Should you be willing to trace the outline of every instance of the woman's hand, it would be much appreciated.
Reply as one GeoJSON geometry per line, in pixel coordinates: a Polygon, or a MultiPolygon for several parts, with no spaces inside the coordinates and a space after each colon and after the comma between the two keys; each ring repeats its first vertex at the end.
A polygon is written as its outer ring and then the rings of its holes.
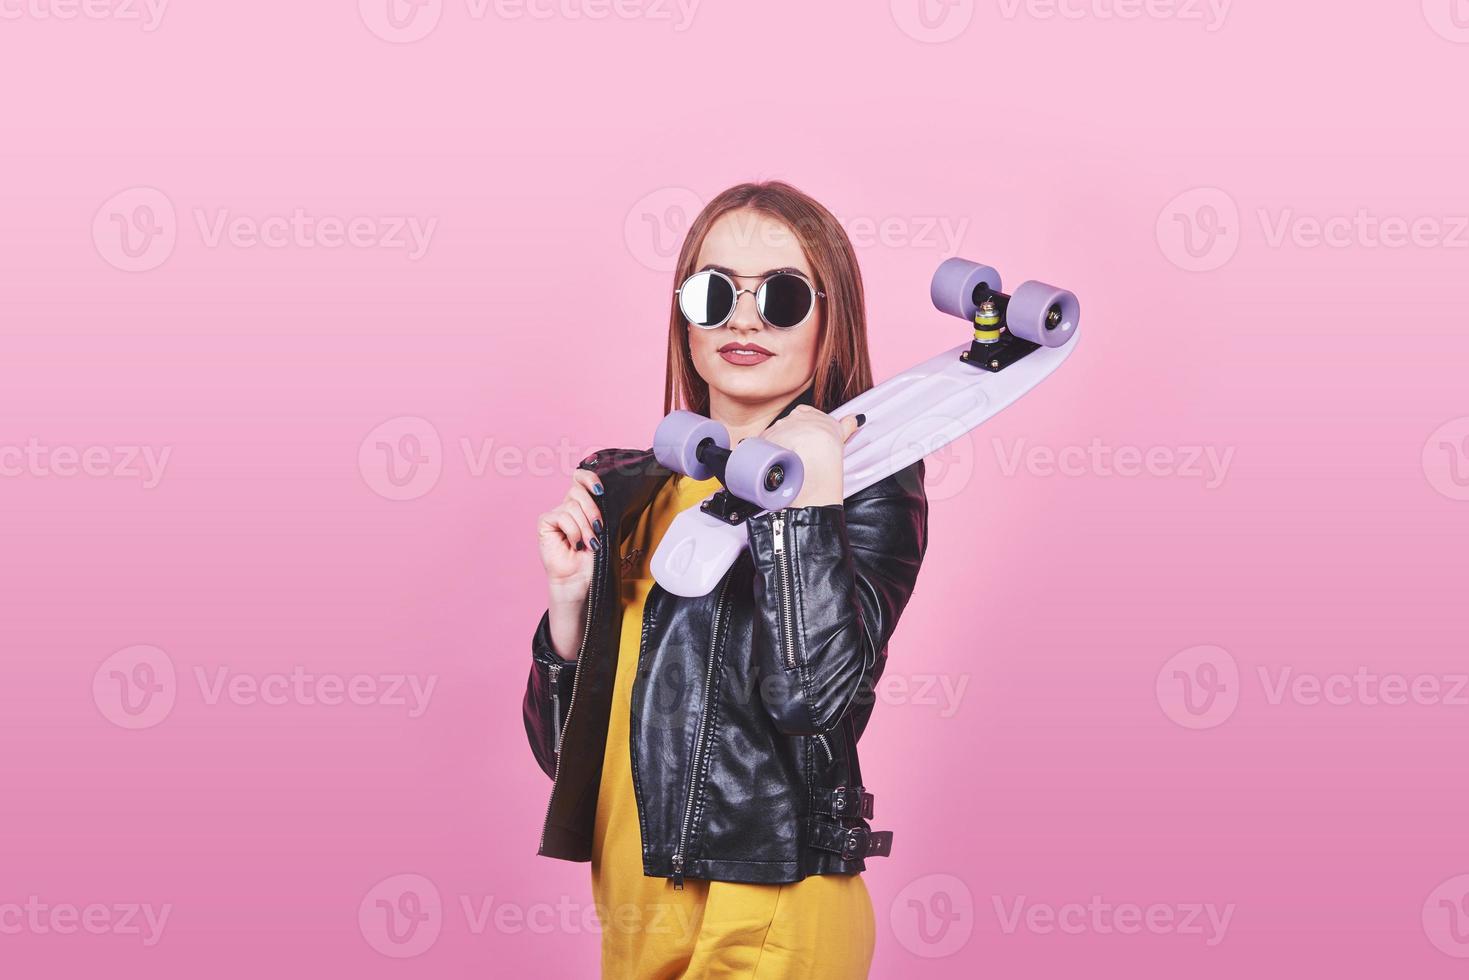
{"type": "Polygon", "coordinates": [[[844,499],[843,472],[844,444],[861,423],[860,416],[848,416],[839,420],[810,406],[800,405],[761,434],[761,438],[796,452],[804,465],[804,477],[801,491],[789,506],[796,507],[842,503],[844,499]]]}
{"type": "Polygon", "coordinates": [[[600,509],[594,499],[594,490],[601,492],[595,473],[579,468],[574,472],[571,486],[561,503],[538,518],[537,530],[540,556],[552,591],[584,590],[590,581],[594,551],[601,546],[596,536],[601,530],[600,509]]]}
{"type": "Polygon", "coordinates": [[[559,505],[538,517],[537,530],[540,556],[547,575],[551,637],[556,653],[567,661],[574,660],[581,643],[582,619],[592,574],[594,553],[602,546],[598,538],[602,530],[601,511],[595,499],[602,491],[596,475],[588,470],[579,469],[574,472],[571,487],[559,505]]]}

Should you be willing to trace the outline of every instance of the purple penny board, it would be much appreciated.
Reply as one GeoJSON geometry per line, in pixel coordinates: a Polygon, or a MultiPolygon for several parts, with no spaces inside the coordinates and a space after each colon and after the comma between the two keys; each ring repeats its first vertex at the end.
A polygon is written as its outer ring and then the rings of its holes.
{"type": "MultiPolygon", "coordinates": [[[[867,421],[846,442],[844,461],[844,493],[849,497],[953,442],[1005,409],[1055,371],[1074,352],[1079,328],[1079,311],[1072,296],[1062,319],[1047,342],[994,374],[960,359],[971,348],[967,342],[935,356],[869,390],[829,413],[837,418],[864,412],[867,421]]],[[[677,515],[654,553],[650,566],[657,584],[674,595],[693,597],[710,593],[748,543],[747,524],[728,524],[694,506],[677,515]]],[[[934,282],[934,302],[940,309],[961,314],[974,308],[953,296],[940,296],[941,286],[958,296],[971,288],[958,272],[983,275],[995,290],[1000,286],[994,270],[953,258],[942,266],[934,282]]],[[[1044,301],[1051,301],[1060,291],[1041,292],[1041,284],[1025,283],[1010,302],[1017,305],[1024,289],[1044,301]]]]}

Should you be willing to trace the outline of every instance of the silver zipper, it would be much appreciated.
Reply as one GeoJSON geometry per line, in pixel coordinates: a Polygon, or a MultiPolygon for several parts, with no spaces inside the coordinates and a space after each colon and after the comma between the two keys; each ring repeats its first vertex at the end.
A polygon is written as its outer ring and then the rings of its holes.
{"type": "MultiPolygon", "coordinates": [[[[582,638],[575,663],[580,666],[589,642],[594,607],[601,583],[601,567],[606,549],[605,542],[602,548],[596,549],[591,583],[589,584],[582,638]]],[[[559,781],[561,757],[560,749],[562,725],[556,732],[556,759],[553,777],[553,787],[547,804],[540,841],[539,850],[544,850],[550,815],[559,781]]],[[[568,723],[575,704],[575,697],[583,671],[579,668],[574,675],[572,691],[567,706],[566,722],[568,723]]],[[[553,706],[559,702],[559,697],[553,693],[553,706]]],[[[552,665],[559,675],[560,665],[552,665]]]]}
{"type": "Polygon", "coordinates": [[[559,755],[561,744],[561,727],[559,693],[559,675],[563,666],[559,663],[548,666],[551,689],[551,702],[553,715],[554,751],[559,755]]]}
{"type": "Polygon", "coordinates": [[[791,605],[791,574],[789,553],[787,548],[785,514],[779,510],[773,517],[772,524],[774,550],[777,562],[779,601],[779,623],[784,659],[787,670],[796,668],[794,614],[791,605]]]}
{"type": "Polygon", "coordinates": [[[834,763],[834,757],[826,737],[824,734],[819,734],[813,737],[822,748],[826,756],[828,765],[834,763]]]}
{"type": "Polygon", "coordinates": [[[717,600],[705,682],[704,699],[697,731],[691,769],[689,789],[677,849],[672,858],[673,872],[671,879],[675,889],[683,889],[686,850],[699,779],[710,708],[714,698],[713,685],[714,666],[717,658],[720,629],[729,581],[726,576],[717,600]]]}

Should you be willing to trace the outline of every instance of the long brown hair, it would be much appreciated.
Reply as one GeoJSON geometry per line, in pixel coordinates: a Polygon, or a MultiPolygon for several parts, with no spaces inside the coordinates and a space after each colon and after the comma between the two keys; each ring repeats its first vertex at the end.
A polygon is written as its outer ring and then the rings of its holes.
{"type": "MultiPolygon", "coordinates": [[[[722,215],[745,208],[777,219],[793,232],[812,268],[817,289],[823,291],[822,334],[819,340],[813,394],[815,407],[827,412],[872,387],[871,365],[867,346],[864,290],[856,256],[845,230],[825,207],[795,187],[780,181],[739,184],[720,193],[703,208],[684,239],[675,272],[674,284],[683,282],[692,272],[709,229],[722,215]]],[[[688,326],[674,295],[671,302],[664,412],[680,407],[707,415],[710,401],[708,386],[695,370],[688,342],[688,326]]]]}

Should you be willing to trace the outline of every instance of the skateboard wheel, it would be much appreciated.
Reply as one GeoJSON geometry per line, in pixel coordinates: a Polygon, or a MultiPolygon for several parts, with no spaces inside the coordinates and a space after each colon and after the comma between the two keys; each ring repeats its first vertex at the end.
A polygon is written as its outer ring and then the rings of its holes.
{"type": "Polygon", "coordinates": [[[1005,309],[1005,326],[1013,335],[1044,347],[1059,347],[1077,334],[1077,323],[1081,323],[1081,304],[1074,293],[1039,282],[1022,282],[1005,309]]]}
{"type": "Polygon", "coordinates": [[[1021,284],[1011,296],[1005,315],[1007,328],[1013,335],[1046,347],[1058,347],[1067,343],[1074,335],[1079,322],[1079,301],[1073,293],[1041,282],[1028,281],[1021,284]]]}
{"type": "Polygon", "coordinates": [[[730,441],[728,432],[722,424],[696,413],[681,410],[670,413],[659,424],[655,432],[653,450],[656,460],[665,467],[696,480],[706,480],[715,475],[714,471],[697,457],[698,447],[707,439],[711,439],[722,448],[728,449],[730,441]]]}
{"type": "Polygon", "coordinates": [[[766,510],[778,509],[789,505],[799,492],[803,481],[804,468],[799,455],[790,450],[759,438],[747,438],[734,449],[727,463],[724,484],[734,496],[753,503],[766,510]]]}
{"type": "Polygon", "coordinates": [[[976,289],[983,285],[991,291],[998,292],[1002,289],[1000,275],[995,269],[962,258],[954,257],[944,261],[935,272],[931,284],[931,299],[936,309],[971,323],[978,308],[975,298],[976,289]]]}

